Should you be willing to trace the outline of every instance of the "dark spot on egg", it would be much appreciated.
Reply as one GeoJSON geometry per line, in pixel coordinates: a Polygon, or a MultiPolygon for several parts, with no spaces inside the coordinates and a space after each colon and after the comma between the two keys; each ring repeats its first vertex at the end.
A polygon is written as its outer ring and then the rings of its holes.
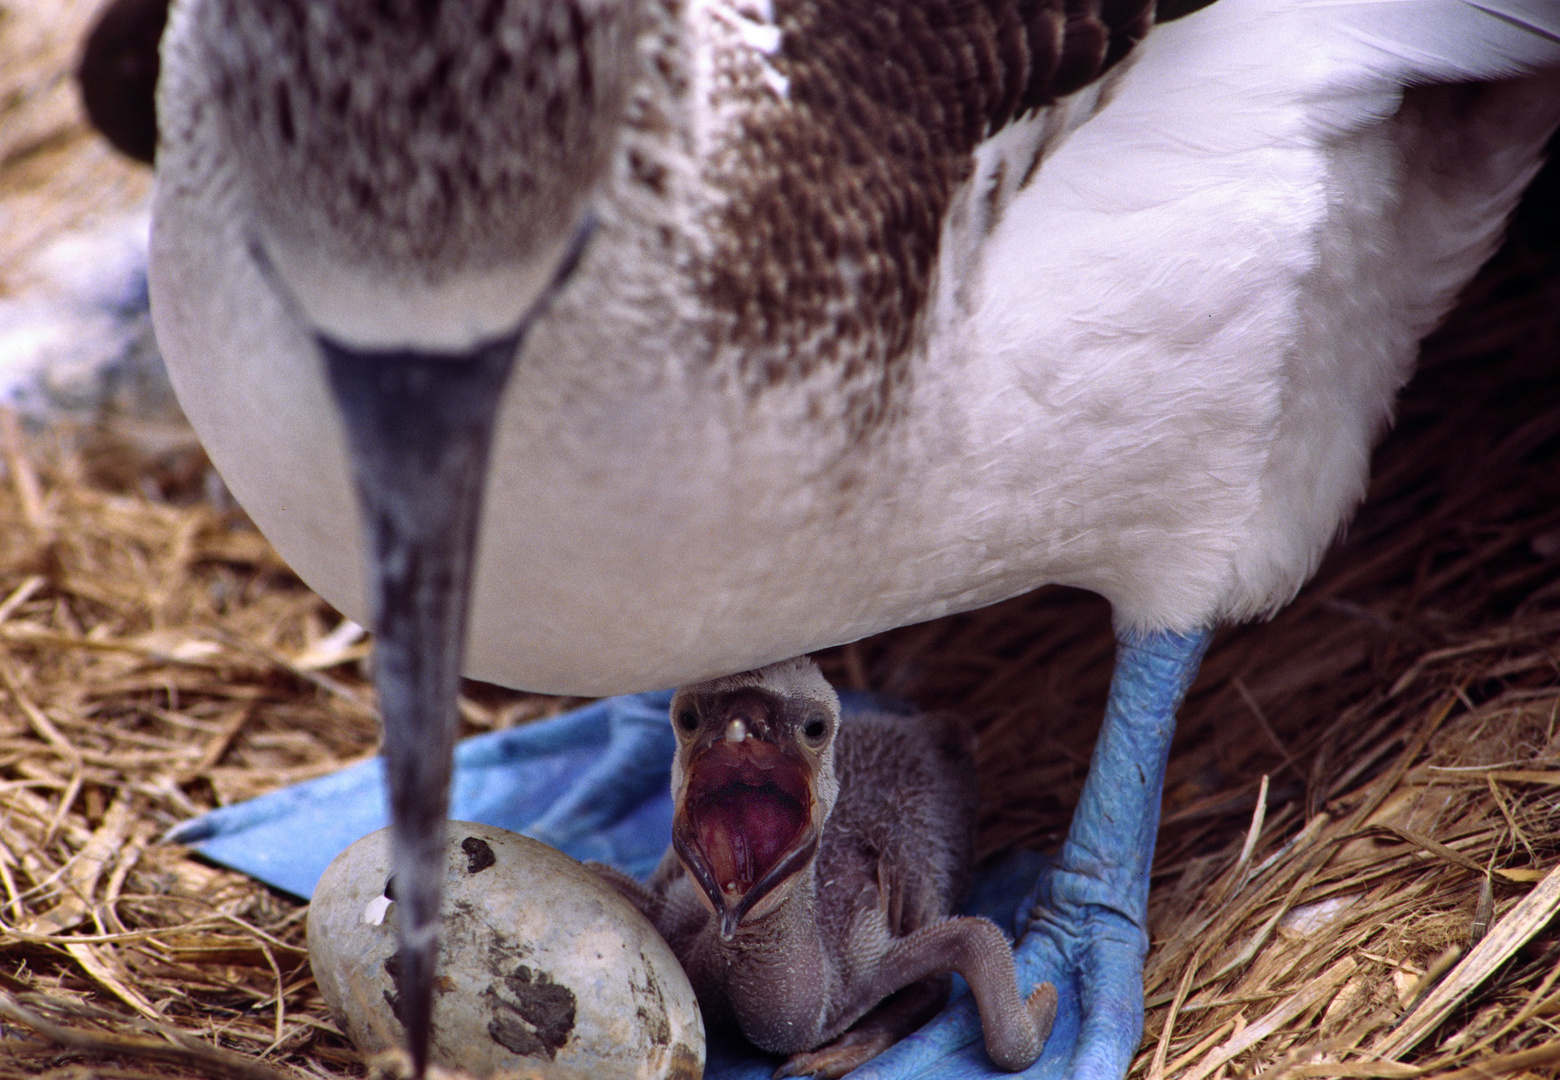
{"type": "Polygon", "coordinates": [[[669,1080],[696,1080],[703,1075],[701,1056],[684,1043],[679,1043],[673,1048],[671,1069],[668,1073],[669,1080]]]}
{"type": "Polygon", "coordinates": [[[665,1045],[670,1041],[671,1033],[670,1025],[665,1015],[653,1013],[643,1007],[638,1007],[635,1014],[641,1025],[648,1033],[652,1042],[658,1045],[665,1045]]]}
{"type": "Polygon", "coordinates": [[[546,972],[536,971],[525,965],[518,965],[511,974],[489,987],[486,993],[493,1013],[488,1025],[489,1037],[519,1056],[543,1056],[550,1060],[567,1041],[574,1027],[576,1011],[576,997],[568,988],[554,982],[546,972]]]}
{"type": "Polygon", "coordinates": [[[383,992],[384,999],[396,1020],[404,1026],[405,1022],[402,1013],[401,977],[402,971],[399,953],[395,953],[384,960],[383,967],[391,982],[393,990],[387,990],[383,992]]]}
{"type": "Polygon", "coordinates": [[[643,987],[631,982],[630,987],[636,997],[642,993],[648,998],[648,1007],[642,1006],[635,1010],[650,1036],[653,1043],[663,1046],[670,1043],[672,1033],[669,1021],[669,1012],[666,1000],[655,974],[653,962],[641,952],[639,956],[640,966],[645,975],[645,983],[643,987]]]}
{"type": "Polygon", "coordinates": [[[467,856],[467,865],[466,869],[468,874],[475,874],[492,867],[496,864],[496,857],[490,846],[480,838],[474,837],[466,837],[461,844],[461,849],[467,856]]]}

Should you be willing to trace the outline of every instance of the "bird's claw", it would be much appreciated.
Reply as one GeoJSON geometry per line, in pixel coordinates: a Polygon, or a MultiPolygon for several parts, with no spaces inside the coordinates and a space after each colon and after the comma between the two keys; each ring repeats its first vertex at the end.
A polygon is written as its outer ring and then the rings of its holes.
{"type": "Polygon", "coordinates": [[[1042,982],[1034,986],[1026,1001],[1027,1008],[1036,1028],[1037,1037],[1043,1050],[1054,1024],[1058,1008],[1059,996],[1056,986],[1050,982],[1042,982]]]}

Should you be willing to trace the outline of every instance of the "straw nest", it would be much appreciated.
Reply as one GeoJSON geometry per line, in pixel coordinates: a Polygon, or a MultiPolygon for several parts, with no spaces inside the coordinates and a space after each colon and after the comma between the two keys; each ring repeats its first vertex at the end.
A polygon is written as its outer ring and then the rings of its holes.
{"type": "MultiPolygon", "coordinates": [[[[1134,1077],[1553,1075],[1560,1066],[1560,935],[1548,926],[1560,899],[1560,544],[1560,328],[1560,187],[1551,175],[1454,319],[1434,338],[1377,459],[1370,501],[1313,583],[1275,621],[1222,634],[1186,707],[1170,767],[1153,893],[1148,1028],[1134,1077]]],[[[302,906],[156,840],[167,827],[199,811],[335,769],[374,752],[373,694],[360,672],[368,644],[295,578],[209,479],[199,448],[177,422],[106,411],[91,422],[35,427],[0,418],[0,1077],[362,1076],[364,1068],[321,1004],[304,953],[302,906]]],[[[1048,590],[989,609],[887,634],[821,656],[831,677],[961,713],[981,732],[984,853],[1059,843],[1084,774],[1108,679],[1111,644],[1105,605],[1083,594],[1048,590]]],[[[0,248],[10,269],[58,229],[143,196],[146,182],[83,133],[63,74],[90,3],[1,9],[0,248]]],[[[471,730],[515,725],[573,704],[469,683],[461,708],[471,730]]]]}

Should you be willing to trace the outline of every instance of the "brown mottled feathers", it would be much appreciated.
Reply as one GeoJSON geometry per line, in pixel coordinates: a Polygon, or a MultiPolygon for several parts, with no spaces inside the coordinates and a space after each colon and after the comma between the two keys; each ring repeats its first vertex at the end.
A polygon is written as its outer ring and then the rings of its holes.
{"type": "Polygon", "coordinates": [[[199,35],[222,114],[257,199],[277,203],[269,217],[301,233],[312,246],[347,263],[360,262],[435,280],[447,273],[505,264],[570,231],[581,197],[615,145],[639,7],[610,0],[298,0],[207,0],[194,10],[210,27],[199,35]]]}
{"type": "Polygon", "coordinates": [[[741,161],[715,178],[731,191],[716,233],[723,243],[708,261],[704,285],[754,389],[802,380],[828,368],[835,399],[843,388],[847,424],[862,431],[884,420],[930,292],[944,218],[957,187],[971,175],[974,146],[1018,117],[1091,83],[1129,52],[1153,22],[1153,0],[776,0],[773,12],[783,37],[771,65],[787,82],[784,104],[747,111],[734,147],[741,161]]]}

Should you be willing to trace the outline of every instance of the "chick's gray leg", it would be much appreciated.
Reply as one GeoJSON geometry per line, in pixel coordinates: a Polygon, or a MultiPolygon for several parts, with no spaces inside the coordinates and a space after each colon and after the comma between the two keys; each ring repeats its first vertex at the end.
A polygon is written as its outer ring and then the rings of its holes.
{"type": "Polygon", "coordinates": [[[794,1077],[823,1077],[832,1080],[845,1075],[886,1050],[931,1019],[947,1002],[951,987],[951,977],[940,976],[915,983],[900,990],[859,1020],[836,1039],[814,1050],[793,1055],[773,1074],[775,1078],[794,1077]]]}
{"type": "MultiPolygon", "coordinates": [[[[1142,966],[1148,946],[1146,919],[1149,872],[1157,830],[1162,785],[1176,713],[1197,672],[1212,632],[1119,634],[1115,671],[1105,715],[1088,776],[1065,844],[1025,905],[1032,919],[1013,952],[1020,980],[1026,984],[1054,982],[1060,995],[1054,1029],[1042,1055],[1023,1075],[1048,1080],[1123,1080],[1141,1039],[1143,1020],[1142,966]]],[[[931,1023],[858,1071],[853,1080],[968,1080],[993,1074],[980,1051],[980,1020],[969,1002],[961,999],[931,1023]]]]}
{"type": "Polygon", "coordinates": [[[897,941],[880,963],[874,979],[875,993],[885,993],[932,975],[954,971],[967,981],[977,1006],[986,1056],[1000,1069],[1011,1072],[1025,1069],[1039,1057],[1054,1020],[1056,995],[1054,986],[1027,984],[1028,996],[1021,996],[1013,952],[1007,940],[994,923],[980,917],[954,917],[923,926],[897,941]]]}

